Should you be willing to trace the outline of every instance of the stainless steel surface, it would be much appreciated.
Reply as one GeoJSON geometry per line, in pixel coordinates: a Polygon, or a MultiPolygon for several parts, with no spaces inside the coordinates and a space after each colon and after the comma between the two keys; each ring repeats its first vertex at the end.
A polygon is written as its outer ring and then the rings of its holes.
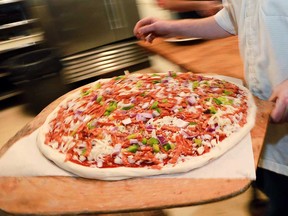
{"type": "Polygon", "coordinates": [[[133,32],[133,28],[135,24],[139,19],[138,12],[135,0],[87,0],[83,1],[77,0],[42,0],[36,1],[28,0],[31,6],[31,10],[36,18],[41,22],[47,37],[48,41],[50,44],[59,48],[63,57],[67,56],[90,49],[125,39],[134,37],[133,32]]]}
{"type": "Polygon", "coordinates": [[[133,34],[133,30],[134,26],[139,19],[138,11],[135,0],[44,0],[26,0],[30,4],[32,13],[41,23],[48,42],[52,46],[58,48],[60,56],[63,60],[64,67],[63,74],[65,82],[70,83],[76,82],[118,70],[124,69],[148,61],[148,54],[136,44],[136,39],[133,34]]]}
{"type": "Polygon", "coordinates": [[[143,63],[148,61],[147,57],[147,53],[136,44],[136,41],[128,43],[123,43],[101,47],[94,50],[69,57],[63,59],[64,70],[63,72],[66,83],[71,83],[101,75],[121,69],[122,69],[138,64],[143,63]]]}

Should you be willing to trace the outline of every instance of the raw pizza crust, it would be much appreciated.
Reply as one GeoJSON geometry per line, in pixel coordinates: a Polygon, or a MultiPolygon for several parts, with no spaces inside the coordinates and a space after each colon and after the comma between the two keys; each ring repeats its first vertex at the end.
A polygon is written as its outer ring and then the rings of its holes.
{"type": "MultiPolygon", "coordinates": [[[[241,141],[250,131],[253,127],[255,123],[256,111],[257,109],[252,95],[247,88],[230,81],[228,81],[248,93],[248,104],[247,123],[237,132],[235,132],[211,149],[211,151],[200,156],[194,157],[190,160],[173,165],[166,166],[161,169],[155,169],[142,167],[138,168],[125,167],[109,168],[102,168],[81,166],[70,161],[65,161],[66,156],[57,150],[53,149],[44,143],[45,139],[45,135],[49,130],[49,123],[56,115],[60,106],[76,96],[80,92],[75,92],[62,101],[53,112],[49,115],[44,123],[40,128],[37,138],[37,144],[40,150],[45,157],[52,161],[61,168],[79,176],[86,178],[104,180],[119,180],[138,177],[143,177],[167,174],[173,174],[187,172],[205,165],[222,155],[241,141]]],[[[90,84],[91,85],[101,81],[110,80],[108,79],[102,79],[90,84]]],[[[131,74],[134,76],[139,76],[139,74],[131,74]]]]}

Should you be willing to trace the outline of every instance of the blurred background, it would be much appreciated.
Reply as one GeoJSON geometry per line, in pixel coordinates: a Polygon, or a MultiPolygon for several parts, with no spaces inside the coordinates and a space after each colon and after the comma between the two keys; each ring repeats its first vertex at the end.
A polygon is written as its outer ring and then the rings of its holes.
{"type": "MultiPolygon", "coordinates": [[[[175,13],[159,8],[155,0],[11,0],[0,0],[0,143],[0,148],[19,130],[30,121],[46,106],[58,97],[75,88],[100,78],[123,74],[124,69],[133,72],[160,72],[172,70],[177,71],[179,67],[157,55],[151,55],[137,44],[137,40],[133,34],[134,25],[140,18],[151,16],[168,19],[175,19],[175,13]]],[[[232,215],[237,216],[262,215],[249,210],[249,205],[255,191],[249,190],[234,198],[219,202],[205,205],[165,210],[166,215],[180,216],[199,215],[232,215]]]]}
{"type": "Polygon", "coordinates": [[[133,27],[141,17],[152,16],[169,19],[173,18],[173,13],[159,8],[154,0],[87,0],[83,1],[75,0],[0,0],[0,103],[5,100],[23,94],[26,99],[34,104],[36,112],[63,93],[78,86],[100,77],[111,76],[111,74],[123,73],[123,70],[135,71],[150,67],[157,69],[165,70],[164,65],[171,70],[173,66],[158,56],[149,57],[147,52],[137,45],[137,41],[133,34],[133,27]],[[52,83],[57,83],[58,91],[53,87],[52,83]],[[42,97],[43,104],[34,97],[42,97]],[[34,84],[34,90],[28,87],[34,84]],[[31,94],[35,95],[31,99],[31,94]]]}

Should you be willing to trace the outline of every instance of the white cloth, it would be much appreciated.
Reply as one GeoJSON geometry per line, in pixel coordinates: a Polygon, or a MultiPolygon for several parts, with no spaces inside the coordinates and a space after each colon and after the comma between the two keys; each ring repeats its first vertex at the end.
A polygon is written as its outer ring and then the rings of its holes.
{"type": "MultiPolygon", "coordinates": [[[[245,78],[252,93],[256,96],[264,100],[268,99],[272,92],[273,88],[288,78],[288,22],[288,0],[223,0],[224,7],[215,17],[218,24],[224,29],[232,34],[238,34],[239,40],[239,44],[241,55],[244,61],[245,71],[245,78]]],[[[280,125],[270,125],[267,134],[265,142],[265,148],[260,161],[259,166],[266,169],[288,176],[288,123],[280,125]]]]}
{"type": "MultiPolygon", "coordinates": [[[[43,156],[37,147],[36,140],[37,134],[39,130],[36,130],[35,132],[21,139],[11,146],[0,159],[0,176],[73,176],[72,174],[60,168],[43,156]]],[[[153,178],[227,178],[231,179],[235,178],[239,179],[246,178],[253,180],[256,179],[251,138],[249,133],[242,141],[223,155],[223,156],[204,166],[186,173],[171,175],[157,176],[153,178]]]]}

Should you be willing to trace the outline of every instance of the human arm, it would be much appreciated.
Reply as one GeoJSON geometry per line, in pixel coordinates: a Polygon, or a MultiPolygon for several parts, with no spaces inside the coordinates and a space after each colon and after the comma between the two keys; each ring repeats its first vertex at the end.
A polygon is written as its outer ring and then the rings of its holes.
{"type": "Polygon", "coordinates": [[[285,80],[277,86],[276,87],[273,91],[271,96],[270,96],[269,100],[275,102],[275,106],[272,111],[271,114],[272,121],[276,123],[281,123],[288,122],[288,80],[285,80]]]}
{"type": "Polygon", "coordinates": [[[134,33],[139,39],[143,39],[149,41],[147,42],[151,42],[157,37],[174,37],[178,36],[187,37],[193,37],[207,39],[211,39],[222,38],[226,37],[231,36],[231,34],[218,25],[214,17],[212,16],[207,18],[199,19],[194,19],[172,20],[162,20],[154,18],[145,18],[141,20],[135,25],[134,29],[134,33]]]}

